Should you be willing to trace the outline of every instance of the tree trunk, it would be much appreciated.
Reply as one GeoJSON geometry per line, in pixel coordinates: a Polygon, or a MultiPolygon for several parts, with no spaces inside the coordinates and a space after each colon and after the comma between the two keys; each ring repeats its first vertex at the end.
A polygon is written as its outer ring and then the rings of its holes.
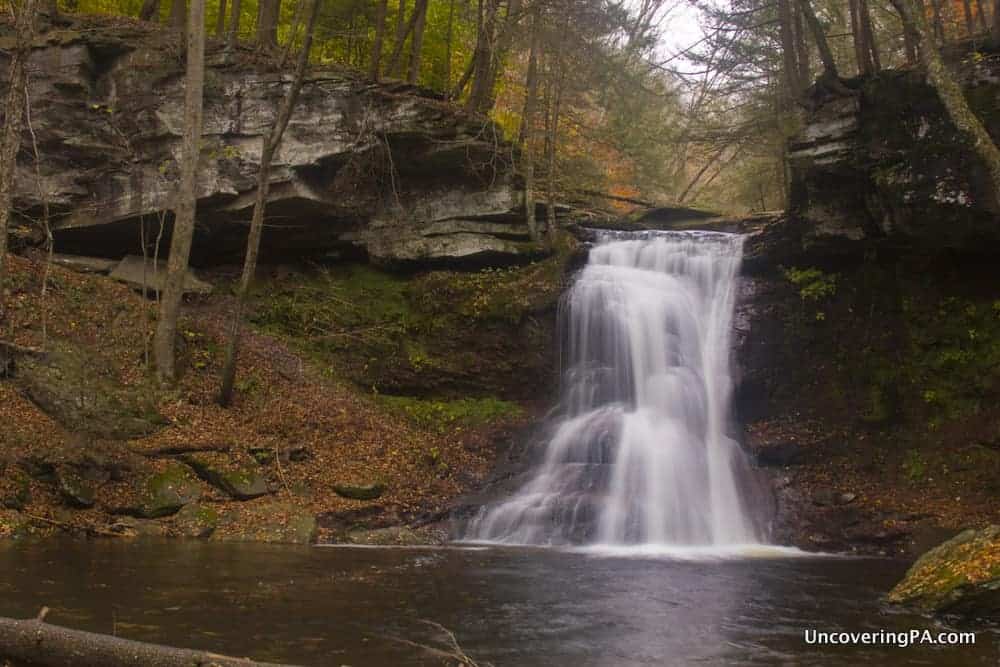
{"type": "Polygon", "coordinates": [[[797,99],[802,89],[799,79],[799,68],[794,37],[793,17],[789,0],[778,0],[779,20],[779,29],[781,42],[784,80],[789,100],[793,101],[797,99]]]}
{"type": "Polygon", "coordinates": [[[809,0],[797,0],[803,16],[812,34],[823,65],[825,78],[834,81],[839,81],[839,76],[833,54],[829,46],[826,36],[809,0]]]}
{"type": "Polygon", "coordinates": [[[862,15],[861,0],[849,0],[848,4],[850,12],[851,26],[853,38],[853,43],[858,72],[862,76],[870,74],[873,69],[873,64],[871,60],[871,50],[867,41],[867,33],[862,15]]]}
{"type": "Polygon", "coordinates": [[[23,0],[19,3],[13,5],[16,36],[16,43],[12,54],[8,75],[9,88],[4,114],[4,125],[2,139],[0,146],[0,295],[2,295],[7,247],[8,232],[12,210],[12,203],[15,180],[17,155],[20,149],[22,124],[26,105],[27,64],[30,56],[34,32],[35,4],[34,0],[23,0]]]}
{"type": "Polygon", "coordinates": [[[388,0],[378,0],[376,8],[375,27],[375,34],[369,66],[369,78],[375,81],[379,80],[381,72],[381,61],[386,29],[386,21],[388,4],[388,0]]]}
{"type": "Polygon", "coordinates": [[[799,71],[799,82],[803,89],[812,82],[812,73],[810,55],[806,38],[806,32],[803,22],[802,13],[796,1],[792,6],[794,19],[796,48],[799,71]]]}
{"type": "Polygon", "coordinates": [[[225,33],[226,12],[227,4],[227,0],[219,0],[219,4],[215,29],[215,36],[218,38],[222,38],[225,33]]]}
{"type": "Polygon", "coordinates": [[[159,16],[160,0],[144,0],[139,13],[139,19],[145,21],[158,20],[159,16]]]}
{"type": "Polygon", "coordinates": [[[409,36],[413,33],[420,18],[420,6],[423,0],[417,0],[417,3],[407,22],[403,28],[401,33],[398,33],[390,59],[388,67],[388,71],[394,76],[399,76],[402,71],[403,54],[406,41],[409,36]]]}
{"type": "Polygon", "coordinates": [[[411,42],[408,72],[408,82],[411,84],[416,84],[419,78],[425,26],[428,7],[428,0],[416,0],[413,20],[414,24],[411,42]]]}
{"type": "Polygon", "coordinates": [[[175,341],[185,276],[187,272],[195,222],[198,168],[202,125],[203,93],[205,63],[204,52],[205,45],[204,0],[191,0],[188,18],[184,124],[179,186],[174,211],[174,220],[168,264],[159,311],[159,318],[154,339],[154,355],[157,367],[157,375],[161,382],[171,382],[176,379],[175,356],[175,341]]]}
{"type": "Polygon", "coordinates": [[[964,20],[965,21],[966,33],[969,36],[973,35],[975,30],[974,23],[973,8],[972,10],[971,0],[962,0],[964,20]]]}
{"type": "Polygon", "coordinates": [[[993,187],[994,204],[1000,206],[1000,152],[980,120],[975,115],[970,108],[958,81],[952,72],[948,70],[929,32],[924,14],[913,5],[911,0],[891,0],[904,21],[910,24],[918,38],[922,63],[926,70],[928,82],[936,91],[954,125],[968,140],[972,148],[985,167],[991,178],[993,187]]]}
{"type": "Polygon", "coordinates": [[[562,29],[557,35],[554,62],[550,72],[551,83],[550,88],[551,105],[546,149],[547,175],[547,204],[546,208],[547,234],[550,244],[554,243],[557,231],[555,198],[556,188],[556,156],[563,91],[565,78],[564,45],[566,37],[565,33],[568,28],[568,16],[565,16],[562,29]]]}
{"type": "Polygon", "coordinates": [[[255,274],[264,220],[269,187],[269,171],[272,160],[278,149],[298,99],[307,67],[321,0],[312,0],[305,34],[294,77],[283,101],[277,117],[263,144],[257,183],[257,190],[241,280],[236,297],[236,303],[223,372],[219,402],[224,407],[231,404],[241,335],[242,321],[247,295],[255,274]]]}
{"type": "Polygon", "coordinates": [[[537,5],[533,7],[532,16],[529,57],[526,78],[526,92],[518,143],[521,148],[522,161],[525,186],[524,202],[525,208],[525,218],[531,240],[536,242],[539,238],[535,207],[534,182],[534,119],[538,87],[537,69],[539,42],[539,19],[540,9],[537,5]]]}
{"type": "Polygon", "coordinates": [[[235,48],[238,43],[242,9],[241,4],[241,0],[231,0],[231,12],[228,37],[227,42],[227,48],[231,49],[235,48]]]}
{"type": "Polygon", "coordinates": [[[485,93],[486,97],[483,102],[481,111],[488,112],[495,106],[497,85],[501,74],[504,62],[512,45],[515,29],[521,17],[521,0],[508,0],[507,13],[503,23],[495,37],[493,50],[490,61],[489,81],[485,93]]]}
{"type": "Polygon", "coordinates": [[[192,667],[196,665],[216,665],[220,667],[282,667],[277,665],[205,652],[129,640],[111,636],[75,630],[48,624],[39,619],[23,620],[0,618],[0,655],[19,664],[29,664],[38,667],[64,667],[68,665],[100,665],[104,667],[133,667],[137,665],[155,665],[159,667],[192,667]]]}
{"type": "MultiPolygon", "coordinates": [[[[406,0],[399,0],[395,20],[395,24],[393,54],[399,54],[403,52],[404,44],[406,39],[408,23],[406,19],[406,0]]],[[[396,55],[390,59],[389,67],[386,72],[389,76],[398,77],[400,74],[400,69],[401,62],[398,55],[396,55]]]]}
{"type": "Polygon", "coordinates": [[[938,42],[943,44],[945,41],[945,31],[943,21],[941,4],[941,0],[931,0],[932,8],[934,33],[938,42]]]}
{"type": "Polygon", "coordinates": [[[865,41],[870,54],[872,71],[877,72],[882,69],[881,58],[877,43],[868,0],[859,0],[859,6],[861,21],[861,26],[865,36],[865,41]]]}
{"type": "Polygon", "coordinates": [[[992,8],[992,17],[991,34],[994,44],[1000,46],[1000,0],[994,0],[992,8]]]}
{"type": "Polygon", "coordinates": [[[452,70],[454,19],[455,0],[449,0],[449,9],[446,33],[446,45],[444,69],[444,88],[446,92],[450,92],[451,86],[452,70]]]}
{"type": "Polygon", "coordinates": [[[984,32],[988,31],[989,27],[986,18],[984,4],[986,0],[976,0],[976,14],[980,29],[984,32]]]}
{"type": "Polygon", "coordinates": [[[467,108],[472,111],[482,113],[488,111],[487,103],[491,96],[493,69],[492,65],[496,43],[496,23],[499,0],[480,0],[480,12],[482,16],[473,59],[472,86],[469,98],[467,102],[467,108]]]}
{"type": "Polygon", "coordinates": [[[257,40],[260,46],[267,50],[271,50],[276,49],[278,45],[277,36],[277,29],[280,16],[281,0],[260,0],[258,8],[257,40]]]}
{"type": "Polygon", "coordinates": [[[186,0],[172,0],[169,23],[172,28],[179,31],[184,31],[187,17],[187,13],[186,0]]]}

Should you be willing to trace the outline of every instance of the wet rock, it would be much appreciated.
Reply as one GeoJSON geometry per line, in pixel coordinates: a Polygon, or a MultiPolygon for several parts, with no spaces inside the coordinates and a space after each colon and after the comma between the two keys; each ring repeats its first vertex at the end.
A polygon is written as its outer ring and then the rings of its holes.
{"type": "Polygon", "coordinates": [[[295,507],[287,503],[274,502],[256,505],[246,512],[240,508],[229,508],[221,514],[215,530],[211,536],[211,540],[222,541],[259,542],[297,544],[310,544],[315,538],[317,527],[315,516],[307,510],[295,507]]]}
{"type": "Polygon", "coordinates": [[[200,499],[202,491],[197,479],[183,466],[174,465],[161,472],[153,475],[147,479],[144,494],[139,505],[129,513],[142,518],[157,518],[175,514],[185,506],[200,499]]]}
{"type": "Polygon", "coordinates": [[[343,536],[343,541],[353,544],[387,546],[410,546],[440,543],[441,539],[423,532],[419,532],[405,526],[390,527],[371,529],[356,528],[349,531],[343,536]]]}
{"type": "Polygon", "coordinates": [[[16,539],[26,537],[36,532],[34,527],[30,518],[17,511],[16,510],[0,510],[0,538],[7,538],[16,539]]]}
{"type": "Polygon", "coordinates": [[[198,503],[193,503],[184,506],[173,518],[172,529],[173,533],[183,537],[200,538],[207,538],[214,532],[219,520],[218,512],[211,506],[198,503]]]}
{"type": "Polygon", "coordinates": [[[64,500],[72,506],[79,508],[88,508],[93,506],[95,502],[95,492],[93,486],[81,476],[77,470],[69,467],[62,467],[57,470],[56,477],[58,488],[64,500]]]}
{"type": "Polygon", "coordinates": [[[336,493],[342,497],[357,500],[373,500],[379,498],[385,491],[385,484],[375,482],[366,484],[335,484],[333,488],[336,493]]]}
{"type": "Polygon", "coordinates": [[[902,580],[889,593],[890,602],[913,607],[926,612],[955,614],[976,618],[1000,618],[1000,526],[993,525],[979,530],[969,529],[927,552],[916,561],[902,580]]]}
{"type": "Polygon", "coordinates": [[[257,471],[244,466],[234,466],[226,455],[200,454],[193,454],[180,457],[199,477],[222,491],[233,498],[240,500],[250,500],[270,493],[266,479],[257,471]]]}
{"type": "Polygon", "coordinates": [[[110,531],[117,533],[123,537],[161,537],[166,535],[166,530],[163,524],[156,520],[130,517],[122,517],[109,526],[110,531]]]}

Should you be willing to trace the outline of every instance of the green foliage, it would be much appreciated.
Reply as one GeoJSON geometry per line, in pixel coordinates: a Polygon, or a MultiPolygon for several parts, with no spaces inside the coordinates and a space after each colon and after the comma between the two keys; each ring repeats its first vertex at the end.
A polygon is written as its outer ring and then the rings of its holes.
{"type": "Polygon", "coordinates": [[[491,397],[483,398],[467,398],[449,401],[420,399],[411,397],[382,395],[378,400],[394,410],[404,415],[417,426],[435,433],[441,434],[468,426],[480,425],[507,418],[517,417],[521,415],[521,409],[517,404],[491,397]]]}
{"type": "Polygon", "coordinates": [[[837,290],[837,275],[825,273],[817,268],[804,268],[790,267],[783,270],[785,278],[799,289],[800,298],[804,301],[814,302],[829,298],[835,295],[837,290]]]}

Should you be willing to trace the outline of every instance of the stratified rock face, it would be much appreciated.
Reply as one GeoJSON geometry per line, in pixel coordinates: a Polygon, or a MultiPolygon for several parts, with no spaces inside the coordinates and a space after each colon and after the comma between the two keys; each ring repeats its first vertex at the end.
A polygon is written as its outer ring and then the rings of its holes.
{"type": "MultiPolygon", "coordinates": [[[[911,246],[979,251],[1000,246],[1000,206],[986,171],[947,117],[940,100],[919,71],[887,71],[861,82],[856,97],[829,97],[815,101],[813,109],[807,113],[805,128],[789,143],[792,209],[811,223],[806,242],[877,240],[882,239],[911,246]]],[[[967,58],[954,65],[970,104],[997,142],[1000,137],[1000,63],[996,58],[967,58]]]]}
{"type": "Polygon", "coordinates": [[[913,606],[928,612],[958,613],[976,617],[1000,617],[1000,526],[993,525],[981,530],[968,530],[927,552],[910,569],[904,578],[888,595],[891,602],[913,606]]]}
{"type": "MultiPolygon", "coordinates": [[[[510,151],[491,122],[465,115],[423,90],[397,84],[372,84],[345,72],[314,71],[306,82],[272,170],[264,251],[274,253],[360,250],[381,263],[515,261],[536,251],[523,224],[523,193],[510,166],[510,151]]],[[[139,253],[139,220],[145,218],[149,243],[157,236],[161,214],[170,209],[179,174],[184,96],[183,58],[175,36],[156,27],[137,23],[111,27],[80,23],[42,34],[32,55],[31,118],[41,156],[42,190],[52,211],[58,251],[115,257],[139,253]]],[[[195,262],[214,262],[240,256],[253,204],[261,147],[292,76],[259,63],[248,50],[226,55],[218,45],[208,47],[195,262]]],[[[40,212],[41,199],[30,151],[21,151],[15,200],[20,211],[40,212]]]]}

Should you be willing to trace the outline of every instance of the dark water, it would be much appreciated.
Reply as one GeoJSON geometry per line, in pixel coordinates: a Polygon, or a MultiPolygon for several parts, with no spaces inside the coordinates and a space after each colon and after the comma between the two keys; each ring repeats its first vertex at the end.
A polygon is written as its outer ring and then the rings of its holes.
{"type": "Polygon", "coordinates": [[[1000,665],[997,633],[979,629],[975,647],[935,647],[809,646],[802,637],[806,628],[833,631],[947,629],[923,617],[890,611],[879,598],[905,568],[894,561],[830,558],[757,558],[682,560],[659,557],[628,557],[529,549],[349,549],[185,542],[48,541],[0,544],[0,615],[33,616],[41,605],[52,607],[50,622],[133,638],[310,665],[354,666],[437,665],[449,663],[407,643],[438,645],[439,632],[420,621],[427,618],[454,631],[469,656],[498,666],[769,665],[1000,665]]]}

